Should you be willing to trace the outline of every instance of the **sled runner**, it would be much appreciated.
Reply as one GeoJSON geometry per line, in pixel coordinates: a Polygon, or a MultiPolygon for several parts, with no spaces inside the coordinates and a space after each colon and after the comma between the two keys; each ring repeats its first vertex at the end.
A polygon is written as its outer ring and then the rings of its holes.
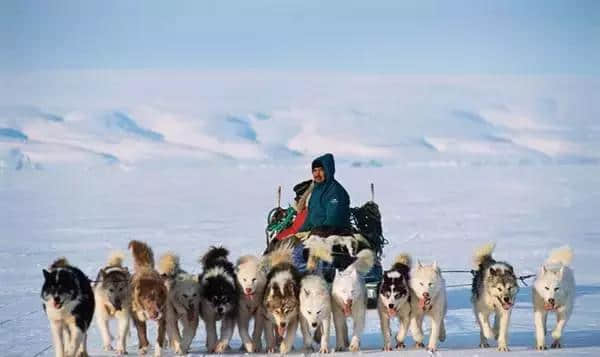
{"type": "MultiPolygon", "coordinates": [[[[364,249],[372,249],[376,257],[374,265],[364,276],[367,289],[368,305],[370,309],[376,308],[378,289],[382,274],[381,256],[384,247],[388,242],[383,236],[380,211],[378,206],[373,199],[373,184],[371,184],[372,199],[361,206],[350,208],[350,229],[340,231],[326,226],[307,232],[297,232],[306,217],[306,210],[298,212],[291,206],[286,209],[280,207],[280,200],[281,188],[278,189],[278,207],[273,208],[267,216],[266,239],[266,252],[270,252],[283,242],[291,242],[294,246],[294,265],[302,272],[310,271],[318,273],[324,277],[328,283],[332,282],[335,275],[335,269],[343,270],[356,260],[356,254],[364,249]]],[[[308,187],[309,182],[303,182],[294,187],[297,197],[308,187]]]]}

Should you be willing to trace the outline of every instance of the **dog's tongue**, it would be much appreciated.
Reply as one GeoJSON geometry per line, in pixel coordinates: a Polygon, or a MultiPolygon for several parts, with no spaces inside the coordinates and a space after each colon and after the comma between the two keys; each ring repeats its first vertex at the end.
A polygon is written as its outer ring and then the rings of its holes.
{"type": "Polygon", "coordinates": [[[392,317],[396,315],[396,310],[393,308],[388,308],[388,314],[391,318],[392,317]]]}
{"type": "Polygon", "coordinates": [[[506,310],[510,310],[512,306],[512,304],[510,303],[502,303],[502,307],[506,310]]]}
{"type": "Polygon", "coordinates": [[[280,326],[277,331],[278,331],[279,336],[284,337],[284,335],[286,331],[286,327],[282,327],[280,326]]]}
{"type": "Polygon", "coordinates": [[[551,311],[555,309],[554,305],[547,302],[544,305],[544,309],[547,311],[551,311]]]}
{"type": "Polygon", "coordinates": [[[254,301],[254,295],[256,294],[252,293],[247,293],[246,292],[245,297],[248,299],[252,301],[253,299],[254,301]]]}
{"type": "Polygon", "coordinates": [[[352,304],[345,303],[343,309],[344,313],[346,317],[350,316],[352,313],[352,304]]]}
{"type": "Polygon", "coordinates": [[[422,310],[426,310],[430,303],[430,299],[425,299],[423,298],[418,300],[418,305],[422,310]]]}

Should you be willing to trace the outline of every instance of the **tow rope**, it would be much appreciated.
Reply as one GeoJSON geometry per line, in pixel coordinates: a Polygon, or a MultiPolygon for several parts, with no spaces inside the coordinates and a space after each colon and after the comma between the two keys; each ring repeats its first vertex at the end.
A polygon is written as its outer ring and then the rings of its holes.
{"type": "MultiPolygon", "coordinates": [[[[469,273],[475,276],[476,272],[476,270],[442,270],[442,273],[469,273]]],[[[536,276],[536,274],[531,274],[527,275],[523,275],[516,277],[526,288],[528,285],[526,282],[526,280],[536,276]]],[[[448,285],[447,288],[472,286],[471,285],[473,284],[457,284],[453,285],[448,285]]]]}

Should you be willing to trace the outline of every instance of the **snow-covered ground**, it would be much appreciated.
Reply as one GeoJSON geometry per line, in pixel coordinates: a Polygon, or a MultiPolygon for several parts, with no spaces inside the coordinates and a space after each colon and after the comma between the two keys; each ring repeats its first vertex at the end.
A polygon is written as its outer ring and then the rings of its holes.
{"type": "MultiPolygon", "coordinates": [[[[306,168],[225,168],[214,165],[201,168],[123,171],[108,169],[68,171],[11,171],[0,175],[0,352],[6,356],[51,356],[52,352],[48,323],[41,307],[39,293],[42,283],[42,269],[58,256],[65,256],[90,276],[94,276],[112,249],[126,249],[129,239],[147,240],[158,255],[169,249],[181,254],[184,269],[200,272],[197,258],[212,244],[223,244],[231,250],[232,258],[249,253],[259,254],[263,250],[265,214],[275,204],[275,187],[281,183],[289,201],[292,184],[307,176],[306,168]]],[[[575,311],[567,327],[564,339],[565,349],[539,353],[533,350],[533,326],[530,288],[521,288],[510,328],[510,346],[517,356],[536,355],[600,355],[600,282],[596,264],[600,256],[600,169],[596,166],[497,166],[471,167],[338,168],[338,178],[351,193],[353,204],[360,204],[369,198],[368,183],[376,184],[376,201],[381,205],[385,233],[390,242],[385,251],[386,267],[397,252],[406,251],[425,262],[436,259],[444,269],[470,269],[470,257],[475,246],[492,240],[497,242],[496,257],[512,262],[519,274],[534,273],[551,249],[568,243],[575,249],[574,270],[578,286],[575,311]]],[[[449,292],[449,310],[446,320],[448,340],[441,344],[440,356],[489,356],[499,354],[493,349],[484,351],[476,348],[479,334],[470,306],[468,288],[451,288],[449,292]]],[[[377,315],[371,310],[363,342],[363,354],[381,355],[382,340],[377,315]]],[[[92,355],[104,355],[96,325],[91,328],[88,346],[92,355]]],[[[205,334],[201,324],[191,354],[203,354],[205,334]]],[[[446,274],[448,285],[470,282],[469,274],[446,274]]],[[[136,335],[133,331],[128,350],[135,354],[136,335]]],[[[409,347],[406,356],[426,355],[409,347]]],[[[236,350],[241,343],[236,333],[232,345],[236,350]]],[[[296,346],[300,347],[299,333],[296,346]]]]}

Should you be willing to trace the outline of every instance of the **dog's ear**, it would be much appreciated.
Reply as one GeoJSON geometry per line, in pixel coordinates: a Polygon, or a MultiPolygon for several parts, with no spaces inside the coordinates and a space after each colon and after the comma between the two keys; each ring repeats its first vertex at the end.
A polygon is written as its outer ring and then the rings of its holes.
{"type": "Polygon", "coordinates": [[[335,272],[335,276],[336,278],[339,274],[339,271],[336,267],[335,272]]]}
{"type": "Polygon", "coordinates": [[[437,261],[434,261],[433,264],[433,266],[432,266],[434,270],[438,271],[438,265],[437,261]]]}
{"type": "Polygon", "coordinates": [[[358,275],[356,274],[358,274],[356,269],[352,269],[351,273],[351,277],[354,278],[358,275]]]}
{"type": "Polygon", "coordinates": [[[306,296],[309,296],[310,295],[310,291],[306,289],[303,289],[306,296]]]}
{"type": "Polygon", "coordinates": [[[41,270],[43,271],[43,275],[45,280],[48,280],[50,277],[50,273],[45,269],[41,270]]]}
{"type": "Polygon", "coordinates": [[[490,275],[495,276],[497,275],[497,270],[493,268],[490,268],[489,271],[490,275]]]}
{"type": "Polygon", "coordinates": [[[547,269],[546,265],[542,265],[542,269],[541,270],[542,274],[543,274],[547,273],[548,269],[547,269]]]}
{"type": "Polygon", "coordinates": [[[423,267],[423,265],[419,259],[417,262],[417,269],[422,269],[423,267]]]}

